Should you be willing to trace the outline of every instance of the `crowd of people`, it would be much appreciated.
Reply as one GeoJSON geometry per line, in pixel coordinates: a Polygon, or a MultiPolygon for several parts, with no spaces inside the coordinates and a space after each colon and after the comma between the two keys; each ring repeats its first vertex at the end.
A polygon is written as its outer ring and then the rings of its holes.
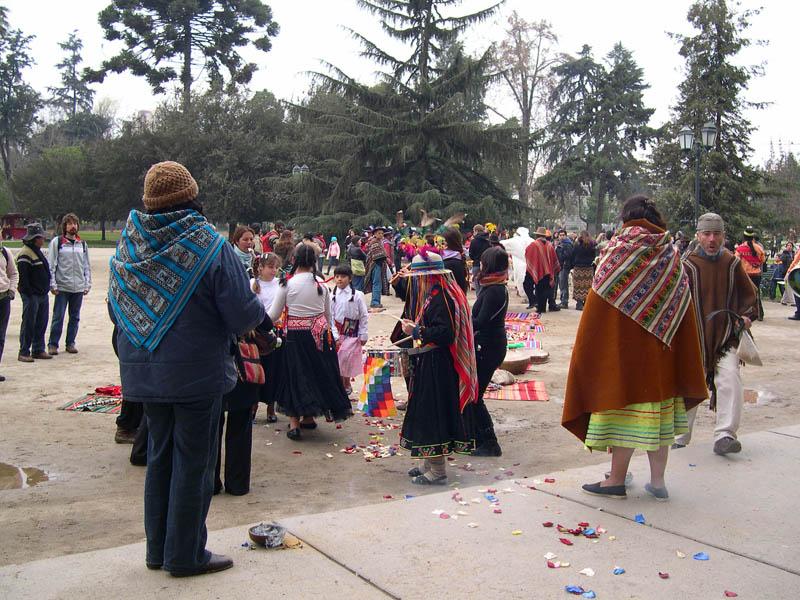
{"type": "MultiPolygon", "coordinates": [[[[413,485],[436,486],[448,483],[447,456],[453,453],[495,457],[503,453],[483,397],[493,374],[506,358],[505,319],[513,286],[539,314],[569,308],[570,293],[581,318],[570,362],[562,424],[591,450],[611,450],[611,467],[605,480],[584,484],[586,493],[613,498],[626,498],[628,465],[636,448],[648,452],[652,474],[644,489],[657,500],[669,499],[665,475],[669,450],[688,445],[697,406],[709,396],[716,415],[713,452],[722,455],[742,451],[737,435],[743,399],[738,345],[754,321],[764,317],[758,296],[766,255],[750,228],[732,253],[727,248],[723,217],[709,212],[698,219],[695,239],[671,235],[653,200],[634,195],[622,206],[621,227],[593,238],[586,232],[520,228],[510,237],[491,223],[475,225],[465,236],[455,224],[416,229],[398,219],[397,227],[374,226],[365,231],[349,230],[341,245],[337,237],[308,232],[298,240],[293,229],[277,221],[263,234],[259,224],[237,227],[226,241],[205,218],[198,185],[184,165],[168,161],[151,166],[144,180],[143,210],[132,209],[110,264],[108,312],[114,327],[112,342],[119,361],[124,398],[115,440],[133,443],[131,462],[148,466],[145,481],[146,566],[182,577],[228,569],[233,560],[206,550],[206,517],[214,494],[244,495],[250,488],[253,423],[260,403],[266,405],[266,421],[288,420],[287,439],[300,443],[324,422],[337,423],[352,417],[352,380],[361,373],[371,314],[385,309],[381,299],[393,292],[404,304],[390,340],[402,352],[401,369],[409,395],[398,442],[418,463],[407,472],[413,485]],[[597,340],[618,351],[597,352],[597,340]]],[[[5,248],[0,255],[0,329],[3,333],[15,287],[23,297],[20,361],[27,362],[57,354],[67,310],[66,351],[74,352],[82,296],[92,287],[87,247],[78,235],[78,217],[66,215],[45,256],[43,228],[32,223],[15,262],[5,248]],[[44,344],[49,292],[56,298],[47,352],[44,344]]],[[[800,255],[787,246],[778,259],[788,288],[800,298],[800,255]]]]}

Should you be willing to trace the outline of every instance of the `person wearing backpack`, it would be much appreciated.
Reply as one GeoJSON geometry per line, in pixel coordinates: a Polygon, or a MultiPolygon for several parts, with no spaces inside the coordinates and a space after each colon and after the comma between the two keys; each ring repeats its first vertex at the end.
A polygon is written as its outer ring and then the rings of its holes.
{"type": "Polygon", "coordinates": [[[68,309],[69,319],[66,336],[66,352],[73,354],[78,352],[75,344],[79,323],[83,296],[89,293],[92,283],[87,243],[78,236],[80,221],[74,213],[67,213],[61,220],[58,235],[53,237],[49,245],[50,279],[51,292],[54,296],[53,310],[48,345],[48,353],[54,356],[58,354],[58,349],[63,329],[65,313],[68,309]]]}
{"type": "MultiPolygon", "coordinates": [[[[16,265],[9,251],[0,243],[0,361],[2,358],[6,332],[9,321],[11,308],[11,303],[15,296],[15,291],[18,284],[19,277],[16,265]]],[[[0,374],[0,382],[5,381],[5,377],[0,374]]]]}

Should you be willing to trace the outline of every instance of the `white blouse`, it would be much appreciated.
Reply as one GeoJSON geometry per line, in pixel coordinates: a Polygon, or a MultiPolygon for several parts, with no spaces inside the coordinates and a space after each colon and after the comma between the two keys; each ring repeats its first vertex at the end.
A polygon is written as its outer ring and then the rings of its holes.
{"type": "MultiPolygon", "coordinates": [[[[265,309],[265,310],[269,311],[279,288],[279,281],[277,277],[268,282],[260,279],[258,279],[258,283],[260,291],[257,294],[258,297],[265,309]]],[[[251,290],[256,279],[250,279],[251,290]]]]}
{"type": "Polygon", "coordinates": [[[268,310],[269,317],[275,322],[280,316],[286,306],[289,316],[302,317],[312,317],[320,314],[324,314],[335,339],[338,339],[338,332],[334,324],[331,311],[330,292],[322,282],[315,283],[313,273],[297,273],[288,280],[285,286],[279,285],[271,306],[268,310]],[[318,289],[322,289],[322,294],[318,294],[318,289]]]}
{"type": "Polygon", "coordinates": [[[363,292],[356,290],[352,301],[350,301],[352,295],[350,286],[343,289],[336,289],[331,303],[333,318],[337,323],[341,323],[347,318],[359,321],[358,336],[361,341],[368,341],[368,312],[363,292]]]}

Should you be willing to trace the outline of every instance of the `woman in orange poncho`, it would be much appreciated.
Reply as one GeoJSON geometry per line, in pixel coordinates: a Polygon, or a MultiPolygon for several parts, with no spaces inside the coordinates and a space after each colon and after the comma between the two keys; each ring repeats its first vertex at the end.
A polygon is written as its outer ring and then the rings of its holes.
{"type": "Polygon", "coordinates": [[[586,493],[615,498],[626,498],[625,476],[635,448],[646,450],[650,460],[651,478],[645,489],[660,500],[668,497],[664,480],[668,451],[676,436],[687,429],[685,410],[699,403],[707,394],[698,333],[686,276],[663,219],[652,201],[644,196],[634,196],[625,203],[622,213],[623,225],[603,251],[578,329],[568,377],[562,424],[591,449],[612,449],[611,473],[606,481],[583,485],[586,493]]]}

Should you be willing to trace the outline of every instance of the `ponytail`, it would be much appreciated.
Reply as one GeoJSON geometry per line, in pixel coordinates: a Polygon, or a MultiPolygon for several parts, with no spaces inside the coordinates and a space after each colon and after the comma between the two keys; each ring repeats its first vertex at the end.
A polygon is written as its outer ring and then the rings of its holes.
{"type": "Polygon", "coordinates": [[[258,282],[258,278],[256,274],[253,279],[253,282],[251,287],[252,291],[256,294],[260,294],[260,286],[258,282]]]}

